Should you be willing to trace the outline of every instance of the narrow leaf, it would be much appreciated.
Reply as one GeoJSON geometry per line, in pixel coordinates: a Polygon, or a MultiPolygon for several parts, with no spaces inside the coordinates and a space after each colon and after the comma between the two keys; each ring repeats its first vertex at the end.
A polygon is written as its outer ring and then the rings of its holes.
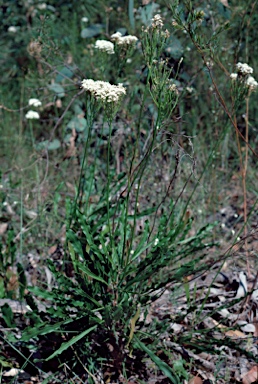
{"type": "Polygon", "coordinates": [[[78,335],[74,337],[70,340],[67,342],[62,344],[60,348],[47,358],[46,361],[48,361],[59,354],[60,354],[71,346],[77,342],[85,336],[92,331],[97,328],[98,325],[96,325],[86,330],[78,335]]]}
{"type": "Polygon", "coordinates": [[[77,265],[80,270],[85,273],[92,278],[101,282],[107,285],[108,285],[102,278],[98,276],[93,273],[86,267],[80,263],[77,264],[77,265]]]}
{"type": "Polygon", "coordinates": [[[134,338],[141,349],[148,354],[151,359],[164,374],[170,379],[172,383],[177,384],[179,384],[178,383],[177,379],[173,376],[173,372],[171,368],[163,361],[157,356],[144,344],[135,336],[134,337],[134,338]]]}

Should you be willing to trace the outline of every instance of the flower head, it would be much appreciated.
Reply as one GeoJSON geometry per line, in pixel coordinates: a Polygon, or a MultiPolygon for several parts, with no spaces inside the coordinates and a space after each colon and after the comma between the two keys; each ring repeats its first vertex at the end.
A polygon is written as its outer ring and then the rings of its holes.
{"type": "Polygon", "coordinates": [[[164,24],[162,19],[160,15],[158,14],[157,14],[151,19],[152,23],[151,25],[153,29],[157,29],[156,28],[160,29],[162,28],[164,24]]]}
{"type": "Polygon", "coordinates": [[[107,53],[108,54],[114,54],[114,44],[112,42],[105,40],[97,40],[95,44],[95,48],[99,50],[107,53]]]}
{"type": "Polygon", "coordinates": [[[17,32],[18,28],[19,27],[14,26],[10,26],[8,29],[8,32],[15,33],[17,32]]]}
{"type": "Polygon", "coordinates": [[[230,78],[234,81],[237,79],[238,75],[237,73],[231,73],[230,78]]]}
{"type": "Polygon", "coordinates": [[[38,112],[31,110],[30,110],[26,113],[25,118],[28,119],[39,119],[40,116],[38,112]]]}
{"type": "Polygon", "coordinates": [[[155,238],[154,242],[154,246],[155,246],[159,243],[159,239],[157,238],[155,238]]]}
{"type": "Polygon", "coordinates": [[[248,89],[254,90],[258,87],[258,83],[257,82],[254,78],[255,77],[249,76],[246,81],[246,85],[250,88],[248,89]]]}
{"type": "Polygon", "coordinates": [[[101,101],[105,103],[115,103],[115,104],[119,102],[122,96],[126,94],[126,89],[121,85],[111,85],[110,83],[102,81],[95,81],[91,79],[84,79],[82,82],[82,88],[83,88],[87,91],[97,100],[101,101]]]}
{"type": "Polygon", "coordinates": [[[128,45],[126,46],[133,45],[137,40],[138,42],[138,38],[135,36],[130,35],[124,36],[119,32],[114,33],[116,34],[111,35],[111,39],[115,41],[118,45],[128,45]]]}
{"type": "Polygon", "coordinates": [[[253,68],[248,65],[249,64],[239,62],[239,63],[236,64],[237,72],[242,74],[243,75],[252,74],[253,72],[253,68]]]}
{"type": "Polygon", "coordinates": [[[118,32],[115,33],[111,35],[111,40],[115,40],[114,41],[118,40],[122,37],[122,33],[118,32]]]}
{"type": "Polygon", "coordinates": [[[35,98],[33,98],[29,99],[29,103],[28,101],[29,106],[40,107],[42,105],[41,101],[35,98]]]}
{"type": "Polygon", "coordinates": [[[47,9],[47,4],[45,3],[40,3],[42,4],[38,4],[37,8],[40,10],[44,10],[47,9]]]}
{"type": "Polygon", "coordinates": [[[90,20],[86,17],[82,17],[81,20],[83,23],[86,23],[90,20]]]}

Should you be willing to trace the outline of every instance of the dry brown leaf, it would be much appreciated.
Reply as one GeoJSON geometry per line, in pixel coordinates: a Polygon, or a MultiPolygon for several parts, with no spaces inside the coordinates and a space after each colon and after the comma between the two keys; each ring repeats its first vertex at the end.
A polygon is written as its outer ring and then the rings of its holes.
{"type": "Polygon", "coordinates": [[[220,0],[220,1],[224,6],[229,8],[228,0],[220,0]]]}
{"type": "Polygon", "coordinates": [[[16,376],[20,373],[23,373],[24,371],[20,369],[12,368],[8,371],[5,371],[3,374],[3,376],[7,376],[5,377],[9,376],[11,377],[16,376]]]}
{"type": "Polygon", "coordinates": [[[77,135],[75,129],[73,129],[72,132],[72,134],[69,140],[70,142],[70,144],[68,150],[67,150],[65,155],[63,159],[63,160],[67,159],[71,159],[69,158],[76,156],[76,149],[75,142],[77,135]]]}
{"type": "Polygon", "coordinates": [[[191,380],[190,380],[188,384],[202,384],[203,383],[202,379],[198,376],[193,377],[191,380]]]}
{"type": "Polygon", "coordinates": [[[0,235],[2,236],[6,231],[8,227],[8,223],[0,223],[0,235]]]}
{"type": "Polygon", "coordinates": [[[58,245],[57,244],[52,246],[48,249],[48,255],[50,256],[54,254],[57,249],[58,245]]]}
{"type": "Polygon", "coordinates": [[[248,384],[257,383],[258,379],[258,365],[256,366],[255,366],[249,371],[244,375],[243,380],[243,384],[248,384]]]}
{"type": "Polygon", "coordinates": [[[242,332],[238,330],[230,330],[226,332],[225,335],[233,339],[244,338],[246,338],[246,335],[242,332]]]}

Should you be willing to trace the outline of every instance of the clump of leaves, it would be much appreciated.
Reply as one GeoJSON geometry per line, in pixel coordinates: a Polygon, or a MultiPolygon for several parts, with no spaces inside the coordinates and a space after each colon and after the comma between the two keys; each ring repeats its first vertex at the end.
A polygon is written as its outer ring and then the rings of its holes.
{"type": "MultiPolygon", "coordinates": [[[[147,353],[166,375],[173,377],[171,369],[155,355],[154,349],[158,333],[164,332],[168,324],[159,325],[155,336],[149,334],[145,319],[148,313],[149,304],[156,300],[164,291],[168,283],[175,289],[188,275],[207,268],[205,264],[201,262],[204,256],[203,251],[210,245],[204,242],[210,231],[210,227],[204,227],[195,236],[189,237],[192,222],[176,221],[173,215],[169,220],[165,215],[161,218],[157,238],[149,239],[150,228],[149,220],[145,220],[145,227],[137,242],[133,244],[134,250],[130,246],[130,230],[127,231],[126,240],[123,235],[126,226],[131,227],[132,221],[148,214],[151,210],[137,213],[136,217],[128,215],[125,223],[126,211],[125,200],[120,198],[111,202],[108,210],[105,196],[87,214],[77,207],[71,226],[67,228],[67,258],[64,271],[58,270],[52,261],[48,260],[48,266],[55,278],[56,283],[52,290],[46,290],[35,287],[28,288],[32,293],[46,302],[46,314],[31,319],[31,325],[23,333],[22,340],[26,341],[44,336],[44,339],[50,339],[52,333],[58,332],[62,336],[46,360],[54,359],[57,355],[65,356],[65,352],[71,348],[77,353],[72,356],[83,356],[84,364],[94,357],[96,362],[104,358],[113,365],[116,377],[123,372],[123,365],[132,361],[132,355],[147,353]],[[168,272],[163,274],[163,280],[159,275],[168,268],[168,272]],[[107,227],[111,222],[112,228],[107,227]],[[197,255],[193,261],[193,254],[197,255]]],[[[68,210],[73,213],[73,205],[68,204],[68,210]]],[[[116,188],[120,188],[124,181],[123,177],[116,188]]]]}

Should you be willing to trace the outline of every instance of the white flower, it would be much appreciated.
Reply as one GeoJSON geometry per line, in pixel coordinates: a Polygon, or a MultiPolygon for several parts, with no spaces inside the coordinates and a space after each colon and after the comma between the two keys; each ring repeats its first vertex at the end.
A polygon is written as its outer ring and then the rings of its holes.
{"type": "Polygon", "coordinates": [[[122,37],[118,39],[117,44],[120,45],[131,45],[137,42],[135,41],[138,41],[138,38],[136,36],[128,35],[126,36],[122,36],[122,37]]]}
{"type": "Polygon", "coordinates": [[[257,88],[258,84],[256,80],[251,76],[249,76],[246,81],[246,84],[250,89],[255,90],[257,88]]]}
{"type": "Polygon", "coordinates": [[[8,29],[8,32],[15,33],[17,32],[18,28],[19,27],[14,26],[10,26],[8,29]]]}
{"type": "Polygon", "coordinates": [[[178,94],[178,90],[177,89],[176,84],[169,84],[168,87],[169,91],[173,92],[177,94],[178,94]]]}
{"type": "Polygon", "coordinates": [[[111,40],[117,40],[121,38],[122,36],[123,35],[119,32],[117,32],[111,35],[111,40]]]}
{"type": "Polygon", "coordinates": [[[26,113],[25,118],[28,119],[39,119],[40,115],[39,117],[39,113],[35,111],[30,110],[26,113]]]}
{"type": "Polygon", "coordinates": [[[154,241],[154,246],[155,246],[159,243],[159,239],[157,237],[154,241]]]}
{"type": "Polygon", "coordinates": [[[234,81],[237,79],[238,75],[237,73],[231,73],[230,78],[234,81]]]}
{"type": "Polygon", "coordinates": [[[82,17],[81,20],[83,23],[86,23],[90,20],[86,17],[82,17]]]}
{"type": "Polygon", "coordinates": [[[151,26],[152,24],[152,28],[162,28],[164,24],[162,19],[160,15],[159,14],[155,15],[151,20],[152,22],[151,26]]]}
{"type": "Polygon", "coordinates": [[[40,107],[42,105],[41,101],[35,98],[33,98],[29,99],[29,103],[28,101],[29,106],[40,107]]]}
{"type": "Polygon", "coordinates": [[[236,66],[238,73],[240,73],[244,75],[250,74],[253,73],[253,68],[248,65],[249,64],[239,62],[236,66]]]}
{"type": "Polygon", "coordinates": [[[111,39],[115,41],[119,45],[131,45],[135,43],[138,39],[137,37],[132,35],[122,36],[123,35],[119,32],[114,33],[116,34],[111,35],[111,39]]]}
{"type": "Polygon", "coordinates": [[[45,3],[40,3],[42,4],[38,4],[37,7],[37,8],[41,10],[45,10],[47,8],[47,4],[45,3]]]}
{"type": "Polygon", "coordinates": [[[114,54],[114,44],[112,42],[105,40],[97,40],[95,44],[95,48],[99,50],[107,53],[108,54],[114,54]]]}
{"type": "Polygon", "coordinates": [[[97,99],[106,103],[115,103],[119,102],[121,97],[126,94],[126,89],[121,85],[111,85],[110,83],[102,81],[95,81],[91,79],[84,79],[82,82],[82,88],[91,93],[93,97],[97,99]]]}
{"type": "Polygon", "coordinates": [[[194,90],[194,88],[192,87],[187,86],[186,89],[187,92],[191,94],[194,90]]]}

